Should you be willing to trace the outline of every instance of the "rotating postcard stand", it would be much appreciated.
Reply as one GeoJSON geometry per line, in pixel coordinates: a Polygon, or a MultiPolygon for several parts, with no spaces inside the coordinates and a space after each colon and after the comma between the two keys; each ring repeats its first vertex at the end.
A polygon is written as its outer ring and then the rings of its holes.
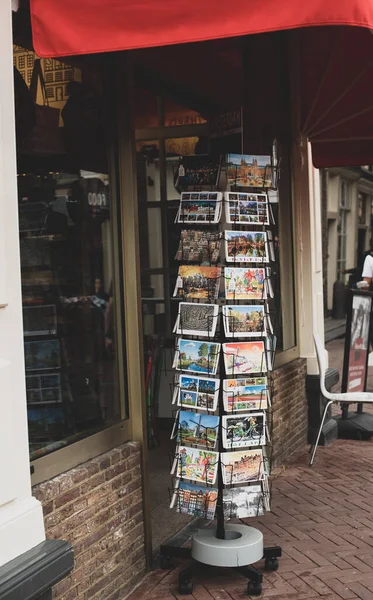
{"type": "MultiPolygon", "coordinates": [[[[186,491],[189,485],[185,485],[181,497],[179,491],[174,489],[179,503],[179,512],[185,512],[212,519],[207,514],[213,502],[212,516],[215,516],[215,522],[208,527],[199,530],[193,535],[191,547],[182,547],[162,545],[160,549],[161,561],[161,568],[168,569],[174,567],[172,558],[194,559],[194,563],[179,573],[179,594],[191,594],[193,589],[193,575],[202,565],[233,568],[249,580],[247,591],[249,595],[257,596],[261,595],[262,573],[251,565],[265,558],[265,570],[278,570],[278,559],[282,552],[280,547],[265,548],[262,532],[243,523],[226,523],[226,518],[237,515],[227,515],[227,505],[225,493],[231,490],[233,499],[240,476],[236,474],[237,480],[233,478],[235,463],[229,463],[229,449],[236,450],[241,447],[231,442],[231,447],[227,441],[229,436],[227,419],[232,415],[236,417],[241,409],[235,404],[234,395],[230,408],[223,382],[224,376],[232,377],[232,381],[239,381],[234,378],[242,372],[237,365],[243,356],[238,353],[229,372],[227,366],[227,358],[233,346],[244,345],[249,338],[251,344],[254,337],[262,339],[261,334],[250,334],[246,337],[235,331],[229,323],[230,315],[224,309],[227,305],[235,307],[243,298],[239,295],[236,302],[235,290],[229,292],[225,281],[225,302],[218,326],[208,331],[207,337],[219,346],[218,370],[214,364],[214,370],[210,372],[210,360],[215,363],[209,350],[207,356],[207,377],[220,377],[217,405],[210,407],[207,402],[207,412],[216,412],[218,416],[218,436],[213,449],[199,452],[204,455],[205,464],[204,475],[198,480],[206,485],[204,495],[210,497],[208,502],[201,500],[194,496],[193,502],[202,508],[190,513],[191,494],[186,491]],[[230,344],[229,337],[234,337],[230,344]],[[211,499],[216,491],[216,498],[211,499]]],[[[265,244],[266,261],[274,260],[273,253],[269,249],[271,233],[267,228],[264,232],[264,224],[269,224],[268,210],[265,218],[258,217],[257,221],[250,222],[226,219],[232,231],[223,231],[223,240],[225,244],[227,270],[230,274],[236,266],[242,270],[249,266],[255,270],[259,267],[264,273],[261,301],[271,295],[271,285],[268,279],[268,270],[263,259],[259,257],[259,244],[265,244]],[[247,233],[250,238],[250,243],[256,245],[253,258],[246,262],[240,255],[240,249],[245,239],[233,239],[239,233],[241,238],[245,238],[243,229],[246,224],[255,230],[247,233]]],[[[214,267],[217,271],[209,275],[202,271],[211,267],[200,267],[180,267],[174,295],[187,302],[206,302],[215,304],[217,300],[218,281],[222,275],[222,267],[214,267]],[[196,274],[193,270],[199,269],[199,275],[204,277],[206,292],[204,296],[195,293],[196,274]],[[195,279],[188,280],[186,273],[195,279]]],[[[175,367],[183,374],[185,366],[194,358],[193,354],[187,357],[183,336],[193,336],[192,343],[202,344],[194,341],[198,332],[189,324],[184,328],[181,310],[174,330],[181,336],[176,347],[175,367]]],[[[179,445],[175,457],[173,471],[179,478],[179,487],[185,479],[193,481],[192,477],[186,466],[186,454],[193,452],[182,444],[193,443],[197,440],[183,437],[182,426],[179,419],[176,438],[179,445]]],[[[260,462],[257,475],[250,480],[243,478],[242,482],[253,481],[259,483],[263,478],[262,493],[265,503],[269,503],[269,487],[264,472],[266,459],[258,441],[252,444],[256,449],[242,452],[246,461],[252,452],[260,462]],[[264,492],[264,478],[267,488],[264,492]]],[[[272,371],[274,347],[267,343],[271,336],[267,328],[265,341],[261,342],[261,365],[253,371],[258,375],[272,371]]],[[[222,212],[220,208],[215,206],[208,209],[206,224],[218,223],[222,212]]],[[[192,220],[189,215],[182,197],[181,205],[177,220],[191,226],[192,220]]],[[[196,406],[184,405],[181,388],[183,375],[180,375],[180,389],[176,391],[179,406],[195,410],[196,406]]],[[[185,260],[190,250],[184,252],[182,241],[178,251],[180,257],[185,260]]],[[[189,393],[187,402],[193,402],[193,393],[189,393]]],[[[263,415],[261,432],[267,426],[263,415]]],[[[249,296],[250,303],[259,301],[253,296],[249,296]]],[[[265,408],[269,398],[267,389],[265,395],[265,408]]],[[[204,438],[208,447],[207,429],[204,438]]],[[[209,240],[207,255],[211,256],[209,240]]],[[[197,215],[197,224],[203,217],[197,215]]],[[[262,396],[259,397],[259,409],[262,402],[262,396]]],[[[199,427],[203,422],[198,418],[199,427]]],[[[220,195],[216,200],[221,201],[220,195]]]]}

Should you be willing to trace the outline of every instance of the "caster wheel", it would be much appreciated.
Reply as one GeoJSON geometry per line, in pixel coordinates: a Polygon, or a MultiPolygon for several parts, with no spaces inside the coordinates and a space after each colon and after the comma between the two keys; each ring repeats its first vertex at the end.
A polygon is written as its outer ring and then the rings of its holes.
{"type": "Polygon", "coordinates": [[[189,580],[190,581],[179,581],[179,593],[182,595],[188,595],[192,594],[193,590],[193,582],[189,580]]]}
{"type": "Polygon", "coordinates": [[[278,562],[277,558],[267,558],[265,561],[265,570],[270,571],[277,571],[277,570],[279,566],[279,562],[278,562]]]}
{"type": "Polygon", "coordinates": [[[172,560],[171,557],[167,556],[161,555],[160,560],[160,568],[163,570],[171,570],[175,568],[175,565],[172,560]]]}
{"type": "Polygon", "coordinates": [[[248,584],[247,590],[247,594],[250,596],[260,596],[262,592],[262,586],[260,583],[256,583],[252,581],[249,581],[248,584]]]}

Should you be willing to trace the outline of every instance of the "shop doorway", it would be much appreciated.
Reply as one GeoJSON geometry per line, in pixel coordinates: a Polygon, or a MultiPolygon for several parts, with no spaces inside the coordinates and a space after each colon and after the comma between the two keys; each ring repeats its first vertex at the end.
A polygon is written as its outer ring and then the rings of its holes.
{"type": "MultiPolygon", "coordinates": [[[[172,404],[174,373],[172,369],[175,341],[173,330],[178,311],[178,302],[173,296],[179,263],[175,258],[179,244],[182,226],[175,223],[180,201],[180,190],[178,186],[178,178],[181,156],[191,160],[214,153],[214,140],[208,137],[208,127],[204,116],[192,109],[173,102],[168,98],[161,97],[153,98],[145,91],[137,91],[143,98],[136,103],[144,106],[144,96],[148,108],[147,115],[137,119],[136,143],[141,280],[143,321],[147,427],[149,459],[150,506],[152,525],[153,550],[188,524],[194,518],[169,509],[172,493],[170,472],[174,451],[174,443],[170,438],[177,408],[172,404]]],[[[241,152],[241,134],[234,133],[226,139],[227,144],[237,152],[241,152]]],[[[215,149],[218,161],[222,149],[219,147],[215,149]]]]}
{"type": "MultiPolygon", "coordinates": [[[[146,389],[147,433],[149,452],[149,473],[153,550],[188,523],[192,517],[171,511],[169,507],[172,494],[170,472],[173,444],[170,437],[176,409],[172,403],[173,374],[172,363],[175,339],[172,332],[177,313],[177,302],[172,300],[172,286],[176,279],[178,265],[174,259],[177,249],[181,227],[174,225],[180,197],[175,185],[180,156],[194,153],[204,128],[203,123],[180,127],[183,131],[175,131],[177,126],[169,125],[175,119],[168,115],[164,126],[154,128],[149,138],[149,131],[137,130],[137,171],[139,215],[142,308],[143,312],[144,354],[146,389]],[[173,131],[170,137],[167,124],[173,131]]],[[[157,101],[163,105],[163,98],[157,101]]],[[[187,114],[184,118],[196,116],[187,114]]]]}

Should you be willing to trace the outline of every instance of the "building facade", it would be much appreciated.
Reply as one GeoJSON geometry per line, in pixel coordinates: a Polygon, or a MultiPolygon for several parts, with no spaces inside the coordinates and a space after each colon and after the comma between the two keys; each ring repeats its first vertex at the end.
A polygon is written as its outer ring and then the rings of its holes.
{"type": "MultiPolygon", "coordinates": [[[[259,104],[268,102],[267,88],[259,86],[255,99],[247,86],[238,102],[215,74],[204,72],[199,84],[187,79],[197,70],[189,67],[200,57],[200,45],[188,44],[184,56],[173,46],[159,51],[102,53],[72,59],[44,59],[45,87],[62,106],[47,106],[39,100],[37,110],[48,108],[55,135],[66,145],[62,156],[48,137],[50,152],[40,152],[40,137],[33,137],[31,150],[19,141],[20,96],[14,97],[13,63],[24,78],[23,95],[25,107],[33,49],[15,22],[17,48],[13,51],[11,1],[0,5],[1,37],[0,170],[0,247],[0,388],[4,397],[0,441],[3,457],[12,456],[12,462],[3,460],[0,494],[0,565],[5,565],[49,538],[67,540],[74,548],[75,570],[54,588],[54,597],[60,600],[89,598],[111,600],[125,596],[151,564],[153,523],[150,493],[152,455],[148,448],[149,416],[144,387],[146,376],[144,364],[158,342],[157,350],[168,371],[175,313],[170,299],[175,281],[173,222],[180,196],[175,184],[175,155],[197,153],[196,147],[240,152],[276,138],[281,159],[281,179],[272,207],[276,215],[279,268],[276,274],[278,343],[273,380],[273,465],[281,465],[306,445],[307,437],[306,377],[317,372],[312,336],[313,329],[323,336],[323,298],[320,173],[313,167],[311,145],[299,126],[301,107],[295,68],[287,52],[291,39],[281,35],[270,38],[283,75],[272,86],[273,97],[283,110],[273,124],[274,110],[256,119],[259,104]],[[236,110],[239,104],[245,117],[238,136],[217,141],[209,127],[219,110],[236,110]],[[70,79],[73,64],[74,89],[67,99],[58,89],[70,79]],[[181,87],[180,74],[185,73],[186,83],[181,87]]],[[[229,66],[242,64],[242,47],[223,43],[207,47],[206,64],[212,66],[218,57],[229,66]]],[[[169,376],[166,372],[158,381],[158,416],[170,420],[169,376]]],[[[258,64],[258,81],[264,69],[258,64]]]]}
{"type": "Polygon", "coordinates": [[[373,179],[370,167],[341,168],[327,169],[321,175],[325,188],[321,191],[325,205],[325,210],[323,219],[324,241],[324,253],[326,257],[325,273],[326,281],[326,309],[331,312],[333,305],[333,285],[335,281],[342,280],[348,284],[349,275],[346,271],[356,268],[360,276],[364,254],[370,247],[372,224],[373,179]]]}

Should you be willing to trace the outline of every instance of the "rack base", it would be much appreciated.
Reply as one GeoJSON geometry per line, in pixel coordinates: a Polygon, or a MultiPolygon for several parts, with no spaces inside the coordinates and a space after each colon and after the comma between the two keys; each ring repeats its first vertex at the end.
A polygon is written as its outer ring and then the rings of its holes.
{"type": "Polygon", "coordinates": [[[213,566],[224,567],[239,567],[254,563],[261,559],[263,555],[264,546],[262,533],[255,528],[240,524],[225,524],[225,539],[217,539],[215,529],[201,529],[192,537],[192,543],[191,556],[199,562],[213,566]]]}
{"type": "Polygon", "coordinates": [[[208,565],[214,567],[225,567],[232,568],[248,579],[247,594],[254,596],[260,596],[262,589],[262,573],[251,565],[264,557],[265,561],[265,570],[274,571],[279,567],[278,559],[283,552],[279,546],[263,548],[263,536],[259,530],[245,525],[235,524],[226,524],[225,529],[226,536],[224,540],[216,538],[216,529],[201,529],[192,537],[192,548],[163,545],[160,549],[160,565],[162,569],[169,569],[174,568],[173,558],[194,559],[193,564],[179,573],[179,594],[191,594],[193,589],[193,578],[202,565],[208,565]]]}

